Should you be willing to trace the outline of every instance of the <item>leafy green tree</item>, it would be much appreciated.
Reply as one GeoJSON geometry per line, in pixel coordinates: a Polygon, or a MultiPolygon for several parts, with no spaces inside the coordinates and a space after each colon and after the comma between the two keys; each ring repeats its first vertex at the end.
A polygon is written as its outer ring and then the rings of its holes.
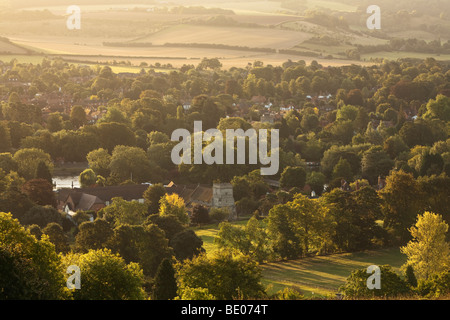
{"type": "Polygon", "coordinates": [[[26,299],[43,300],[47,299],[54,300],[64,299],[69,298],[64,288],[65,284],[63,270],[60,258],[56,252],[54,246],[46,238],[38,240],[33,236],[15,219],[8,213],[0,213],[0,275],[0,298],[5,299],[26,299]]]}
{"type": "Polygon", "coordinates": [[[359,89],[353,89],[349,91],[346,98],[346,103],[353,106],[362,106],[364,105],[364,101],[361,90],[359,89]]]}
{"type": "Polygon", "coordinates": [[[278,300],[283,300],[281,301],[290,300],[304,300],[305,298],[298,289],[289,287],[285,287],[283,290],[279,290],[273,297],[273,299],[278,300]]]}
{"type": "Polygon", "coordinates": [[[252,126],[249,122],[244,119],[240,117],[226,117],[228,118],[224,118],[220,119],[217,129],[221,131],[224,131],[228,129],[232,129],[236,130],[238,129],[242,129],[245,131],[252,128],[252,126]]]}
{"type": "Polygon", "coordinates": [[[157,131],[153,131],[148,134],[148,140],[150,145],[164,143],[166,143],[170,141],[170,139],[168,135],[162,132],[157,131]]]}
{"type": "Polygon", "coordinates": [[[242,254],[251,256],[260,263],[268,260],[272,253],[272,247],[267,233],[258,220],[254,217],[252,217],[244,228],[232,224],[228,222],[222,222],[219,226],[219,231],[215,240],[220,248],[226,248],[232,250],[236,250],[242,254]]]}
{"type": "Polygon", "coordinates": [[[18,167],[18,173],[26,179],[33,179],[35,175],[38,166],[41,161],[45,162],[51,173],[53,169],[53,163],[49,154],[39,149],[33,148],[25,148],[17,151],[14,155],[13,159],[17,163],[18,167]]]}
{"type": "Polygon", "coordinates": [[[157,215],[150,215],[144,223],[145,225],[152,224],[156,225],[164,232],[166,239],[168,239],[170,243],[174,236],[179,233],[186,229],[176,216],[172,215],[167,215],[163,216],[157,215]]]}
{"type": "Polygon", "coordinates": [[[335,166],[334,166],[332,174],[332,178],[335,179],[344,179],[349,182],[353,180],[353,177],[352,170],[349,163],[346,159],[342,158],[341,158],[335,166]]]}
{"type": "Polygon", "coordinates": [[[8,126],[10,134],[12,147],[17,149],[21,147],[21,140],[29,136],[33,135],[34,131],[32,127],[29,125],[25,123],[17,121],[8,121],[8,126]]]}
{"type": "Polygon", "coordinates": [[[372,147],[364,153],[361,162],[362,177],[368,180],[372,185],[376,184],[379,176],[387,176],[394,165],[394,162],[379,145],[372,147]]]}
{"type": "Polygon", "coordinates": [[[229,252],[221,250],[214,255],[210,257],[205,254],[200,255],[191,260],[187,260],[182,263],[177,263],[177,276],[180,292],[184,292],[185,288],[203,288],[207,289],[209,294],[220,300],[229,300],[239,297],[243,299],[258,298],[263,298],[265,295],[263,286],[261,283],[261,271],[257,263],[248,256],[234,256],[229,252]]]}
{"type": "Polygon", "coordinates": [[[246,197],[248,198],[252,197],[251,183],[244,177],[235,176],[231,181],[231,183],[233,186],[233,196],[236,202],[246,197]]]}
{"type": "Polygon", "coordinates": [[[327,129],[331,134],[332,139],[337,142],[342,143],[343,145],[347,145],[350,144],[354,135],[354,128],[353,121],[349,120],[345,120],[347,121],[336,121],[328,128],[327,129]]]}
{"type": "Polygon", "coordinates": [[[405,265],[412,265],[416,274],[419,279],[428,279],[431,275],[439,273],[446,270],[450,267],[450,244],[445,239],[449,226],[442,220],[442,216],[427,211],[423,215],[419,215],[416,224],[410,230],[412,236],[412,240],[408,242],[406,246],[401,247],[401,251],[409,257],[405,265]]]}
{"type": "Polygon", "coordinates": [[[174,235],[170,241],[168,245],[174,249],[175,256],[177,260],[182,261],[186,259],[191,259],[201,253],[206,251],[203,248],[203,240],[197,236],[193,230],[186,229],[174,235]]]}
{"type": "Polygon", "coordinates": [[[196,96],[192,99],[192,103],[189,112],[193,113],[195,112],[199,112],[203,123],[204,128],[216,128],[220,120],[224,115],[223,111],[212,98],[206,95],[202,94],[196,96]]]}
{"type": "Polygon", "coordinates": [[[96,211],[86,211],[78,210],[73,216],[72,214],[72,218],[76,225],[80,225],[82,223],[87,221],[91,221],[91,217],[94,216],[95,212],[96,211]]]}
{"type": "Polygon", "coordinates": [[[51,132],[55,132],[59,131],[63,129],[63,118],[59,112],[50,113],[47,119],[47,129],[51,132]]]}
{"type": "Polygon", "coordinates": [[[191,215],[191,222],[193,223],[200,224],[204,224],[209,222],[210,220],[208,209],[204,206],[198,204],[193,207],[191,215]]]}
{"type": "Polygon", "coordinates": [[[403,140],[399,135],[395,135],[388,137],[384,142],[383,146],[383,150],[392,158],[390,159],[395,159],[399,154],[403,152],[408,151],[408,147],[403,140]]]}
{"type": "Polygon", "coordinates": [[[301,127],[304,131],[305,132],[315,131],[319,125],[319,119],[317,115],[315,114],[305,114],[302,118],[300,122],[300,125],[301,127]]]}
{"type": "Polygon", "coordinates": [[[362,248],[375,248],[379,245],[385,242],[386,235],[385,234],[385,230],[377,223],[383,218],[382,207],[382,200],[376,190],[368,186],[363,185],[359,189],[352,192],[356,205],[357,210],[356,215],[356,221],[353,223],[358,226],[361,231],[357,241],[358,245],[362,248]]]}
{"type": "Polygon", "coordinates": [[[427,280],[420,279],[417,286],[416,291],[422,296],[435,299],[440,297],[440,295],[444,297],[450,293],[450,271],[448,269],[440,273],[431,275],[427,280]]]}
{"type": "Polygon", "coordinates": [[[442,171],[444,167],[444,162],[440,154],[432,154],[428,152],[427,152],[421,156],[420,159],[419,169],[418,172],[420,176],[431,175],[439,175],[442,171]]]}
{"type": "Polygon", "coordinates": [[[210,58],[212,59],[205,58],[204,57],[198,66],[199,69],[219,69],[222,67],[222,63],[216,58],[210,58]]]}
{"type": "Polygon", "coordinates": [[[280,182],[280,186],[284,188],[290,188],[294,187],[303,188],[305,184],[306,180],[306,170],[302,167],[286,167],[283,171],[281,175],[280,182]]]}
{"type": "Polygon", "coordinates": [[[91,128],[84,127],[75,131],[63,130],[53,134],[52,137],[54,141],[53,152],[53,157],[56,158],[60,157],[66,161],[82,162],[86,161],[86,157],[89,152],[99,147],[99,135],[91,128]]]}
{"type": "Polygon", "coordinates": [[[86,113],[82,106],[76,105],[72,107],[70,115],[70,119],[71,123],[76,127],[74,128],[78,128],[82,126],[87,123],[86,113]]]}
{"type": "Polygon", "coordinates": [[[33,225],[27,226],[27,229],[30,233],[36,237],[36,239],[40,240],[42,236],[42,231],[40,227],[38,225],[34,224],[33,225]]]}
{"type": "Polygon", "coordinates": [[[147,206],[136,201],[127,201],[120,197],[116,197],[112,199],[111,204],[103,208],[98,212],[98,216],[105,219],[113,225],[118,226],[122,224],[136,225],[140,225],[144,222],[147,215],[147,206]]]}
{"type": "Polygon", "coordinates": [[[373,248],[373,240],[383,236],[376,222],[382,217],[381,212],[381,201],[376,192],[371,187],[364,187],[359,190],[354,192],[347,192],[339,189],[335,189],[323,195],[321,200],[326,207],[330,208],[330,215],[333,219],[334,226],[332,239],[334,244],[339,250],[348,251],[352,251],[373,248]]]}
{"type": "Polygon", "coordinates": [[[384,219],[384,227],[391,234],[393,242],[404,244],[411,238],[408,230],[414,223],[415,219],[420,212],[423,195],[418,183],[411,174],[406,173],[403,171],[392,171],[390,175],[386,179],[386,186],[378,192],[382,200],[382,210],[384,219]]]}
{"type": "Polygon", "coordinates": [[[360,174],[361,162],[361,158],[357,155],[362,151],[368,149],[368,146],[364,145],[358,148],[349,146],[334,146],[334,145],[324,152],[324,155],[321,161],[321,170],[327,177],[331,178],[333,169],[340,159],[342,158],[348,161],[352,169],[353,176],[360,174]]]}
{"type": "Polygon", "coordinates": [[[433,133],[431,129],[427,124],[422,121],[416,121],[414,122],[405,122],[399,131],[399,135],[408,146],[408,147],[412,148],[417,145],[422,145],[422,146],[434,144],[435,140],[433,133]]]}
{"type": "Polygon", "coordinates": [[[48,205],[56,207],[56,199],[55,195],[53,191],[53,185],[46,180],[42,179],[32,179],[24,183],[21,189],[22,192],[27,195],[29,199],[38,205],[44,206],[48,205]]]}
{"type": "Polygon", "coordinates": [[[325,182],[326,178],[324,174],[320,172],[316,171],[312,171],[308,177],[306,181],[306,185],[307,183],[313,191],[319,196],[321,195],[324,189],[325,182]]]}
{"type": "Polygon", "coordinates": [[[148,206],[149,215],[150,214],[156,214],[159,212],[160,208],[160,201],[162,197],[166,194],[166,189],[165,189],[163,184],[154,184],[150,186],[149,186],[147,190],[144,192],[143,196],[148,206]]]}
{"type": "Polygon", "coordinates": [[[176,168],[172,161],[171,156],[171,152],[173,148],[176,144],[176,142],[169,141],[171,142],[163,143],[153,144],[148,147],[147,154],[149,159],[151,163],[159,167],[161,171],[166,170],[168,171],[176,168]]]}
{"type": "Polygon", "coordinates": [[[80,185],[82,188],[86,188],[92,186],[96,183],[97,179],[97,176],[93,169],[85,169],[84,171],[80,173],[79,178],[80,185]]]}
{"type": "Polygon", "coordinates": [[[114,233],[113,229],[109,223],[106,220],[98,218],[92,222],[86,221],[80,224],[78,228],[79,230],[75,238],[75,251],[78,252],[85,253],[91,250],[97,250],[107,248],[110,240],[114,233]]]}
{"type": "Polygon", "coordinates": [[[116,106],[111,106],[113,107],[109,107],[106,113],[99,121],[99,123],[109,123],[113,122],[118,123],[129,124],[129,119],[127,119],[126,114],[122,111],[116,106]]]}
{"type": "Polygon", "coordinates": [[[347,298],[353,299],[376,298],[374,297],[397,298],[410,294],[410,290],[408,284],[398,274],[393,271],[391,266],[387,265],[382,265],[380,268],[381,276],[380,280],[381,284],[381,289],[369,289],[366,283],[369,276],[366,269],[358,269],[353,271],[347,279],[345,284],[339,288],[339,291],[343,293],[347,298]]]}
{"type": "Polygon", "coordinates": [[[5,173],[9,173],[11,171],[16,171],[18,170],[18,166],[13,157],[11,153],[0,153],[0,169],[2,169],[5,173]]]}
{"type": "MultiPolygon", "coordinates": [[[[422,205],[423,211],[428,210],[434,213],[442,215],[443,219],[448,224],[450,224],[450,198],[446,195],[450,194],[450,177],[444,174],[440,174],[442,175],[436,176],[437,175],[420,177],[417,181],[419,184],[419,188],[425,195],[423,198],[422,205]]],[[[447,240],[449,240],[450,234],[447,235],[447,240]]]]}
{"type": "Polygon", "coordinates": [[[34,178],[37,179],[42,179],[46,180],[51,183],[53,183],[52,176],[52,175],[48,167],[44,161],[40,161],[36,169],[36,172],[34,178]]]}
{"type": "Polygon", "coordinates": [[[43,234],[47,235],[49,239],[49,241],[53,243],[55,247],[56,252],[65,254],[69,252],[70,250],[69,241],[68,243],[68,238],[65,234],[61,225],[53,222],[48,224],[47,225],[44,229],[42,229],[43,234]]]}
{"type": "Polygon", "coordinates": [[[7,188],[6,191],[0,192],[0,208],[12,214],[15,219],[19,219],[21,221],[26,213],[35,205],[24,193],[20,192],[18,188],[7,188]]]}
{"type": "Polygon", "coordinates": [[[336,120],[346,121],[349,120],[354,121],[356,118],[357,117],[359,108],[354,106],[355,105],[345,105],[338,109],[336,117],[336,120]]]}
{"type": "Polygon", "coordinates": [[[187,213],[184,200],[176,194],[165,194],[160,201],[160,209],[159,214],[162,216],[173,215],[177,217],[182,224],[187,224],[189,221],[189,217],[187,213]]]}
{"type": "Polygon", "coordinates": [[[230,210],[227,208],[211,208],[209,213],[211,220],[218,222],[221,222],[228,219],[230,216],[230,210]]]}
{"type": "Polygon", "coordinates": [[[145,151],[137,147],[121,146],[117,146],[112,153],[111,160],[109,167],[112,175],[117,176],[122,181],[130,179],[133,181],[140,183],[146,182],[152,178],[152,170],[154,169],[147,157],[145,151]]]}
{"type": "Polygon", "coordinates": [[[195,288],[185,287],[179,291],[178,289],[180,300],[191,300],[195,301],[210,300],[217,300],[214,296],[210,294],[207,288],[195,288]]]}
{"type": "Polygon", "coordinates": [[[159,266],[155,276],[153,292],[153,300],[170,300],[174,299],[177,295],[177,289],[178,289],[176,280],[175,275],[175,271],[170,260],[166,258],[161,263],[159,266]]]}
{"type": "Polygon", "coordinates": [[[423,115],[423,119],[439,119],[446,122],[450,121],[450,98],[444,95],[437,95],[436,99],[430,99],[426,106],[426,111],[423,115]]]}
{"type": "Polygon", "coordinates": [[[98,132],[98,138],[100,143],[100,147],[112,152],[116,146],[134,146],[136,143],[136,139],[135,135],[131,129],[127,125],[120,123],[112,122],[110,123],[102,123],[98,124],[97,128],[98,132]]]}
{"type": "Polygon", "coordinates": [[[292,209],[286,204],[275,205],[269,212],[268,229],[269,234],[273,239],[273,246],[274,252],[284,259],[295,259],[300,257],[303,253],[301,244],[301,240],[298,236],[294,227],[290,223],[291,217],[295,215],[292,209]]]}
{"type": "Polygon", "coordinates": [[[300,194],[296,194],[292,200],[284,204],[274,206],[269,212],[268,221],[268,233],[273,242],[273,247],[275,252],[285,259],[294,259],[311,253],[315,251],[327,250],[326,247],[330,245],[331,223],[328,217],[327,209],[320,203],[315,200],[310,199],[300,194]]]}
{"type": "Polygon", "coordinates": [[[109,168],[111,160],[111,156],[108,152],[108,151],[102,148],[99,148],[88,153],[86,157],[87,160],[90,168],[96,173],[101,176],[105,177],[109,176],[110,172],[109,168]]]}
{"type": "Polygon", "coordinates": [[[249,255],[253,257],[260,263],[267,261],[271,259],[273,255],[273,250],[271,241],[265,227],[255,216],[249,219],[244,229],[245,229],[246,236],[250,241],[249,255]]]}
{"type": "Polygon", "coordinates": [[[84,254],[69,254],[64,257],[64,262],[65,266],[75,265],[80,268],[82,277],[81,284],[81,290],[73,290],[72,295],[75,300],[143,300],[146,296],[143,288],[144,282],[143,272],[138,264],[132,262],[128,264],[117,254],[113,254],[110,250],[104,249],[102,250],[91,250],[84,254]]]}
{"type": "Polygon", "coordinates": [[[45,206],[35,205],[29,210],[27,212],[20,221],[24,225],[31,225],[35,224],[44,229],[49,223],[53,223],[62,224],[62,215],[58,210],[51,206],[45,206]]]}
{"type": "Polygon", "coordinates": [[[0,143],[0,153],[3,152],[9,152],[12,146],[11,140],[10,131],[8,127],[5,123],[1,122],[0,123],[0,138],[1,136],[0,143]]]}
{"type": "Polygon", "coordinates": [[[405,279],[408,284],[413,288],[417,287],[418,284],[417,279],[415,275],[413,266],[410,264],[408,265],[407,266],[405,272],[405,279]]]}
{"type": "Polygon", "coordinates": [[[168,242],[163,231],[154,225],[147,225],[143,226],[139,225],[120,225],[114,229],[114,233],[111,239],[108,243],[109,248],[120,255],[127,263],[133,262],[137,263],[142,267],[143,271],[146,276],[154,277],[157,269],[161,262],[165,258],[171,258],[173,254],[173,250],[168,246],[168,242]]]}

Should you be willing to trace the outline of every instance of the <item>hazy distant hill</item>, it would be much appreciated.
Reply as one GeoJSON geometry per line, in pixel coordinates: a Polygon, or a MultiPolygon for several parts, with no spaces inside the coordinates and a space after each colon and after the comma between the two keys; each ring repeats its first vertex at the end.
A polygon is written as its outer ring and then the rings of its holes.
{"type": "MultiPolygon", "coordinates": [[[[67,6],[76,4],[77,5],[97,5],[120,4],[127,3],[127,1],[121,0],[79,0],[75,1],[71,0],[37,0],[33,1],[25,0],[10,0],[8,1],[2,1],[8,3],[10,7],[15,8],[31,7],[46,6],[63,6],[67,5],[67,6]]],[[[133,0],[132,3],[135,4],[155,4],[155,0],[133,0]]]]}
{"type": "Polygon", "coordinates": [[[0,54],[17,54],[21,55],[22,54],[29,54],[32,52],[31,51],[27,49],[13,43],[8,39],[3,37],[0,37],[0,54]]]}
{"type": "MultiPolygon", "coordinates": [[[[334,2],[343,3],[350,5],[356,6],[365,11],[368,6],[376,4],[385,12],[397,12],[403,10],[410,12],[415,11],[418,13],[428,15],[438,16],[442,13],[450,15],[450,5],[450,1],[446,0],[379,0],[375,1],[371,0],[330,0],[330,2],[334,2]]],[[[307,0],[308,5],[315,2],[312,0],[307,0]]],[[[449,20],[450,16],[445,17],[449,20]]]]}

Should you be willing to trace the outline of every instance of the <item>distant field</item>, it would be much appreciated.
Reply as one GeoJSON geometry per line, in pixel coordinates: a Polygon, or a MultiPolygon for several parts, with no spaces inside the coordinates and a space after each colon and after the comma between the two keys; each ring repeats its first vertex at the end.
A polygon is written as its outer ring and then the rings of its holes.
{"type": "MultiPolygon", "coordinates": [[[[61,37],[49,37],[43,36],[38,39],[33,36],[24,36],[19,38],[13,38],[14,42],[41,53],[48,56],[60,55],[64,58],[71,60],[89,61],[96,62],[119,60],[130,60],[132,64],[138,66],[142,61],[153,65],[157,62],[164,64],[170,63],[175,67],[180,67],[185,64],[190,64],[197,65],[203,57],[214,58],[219,58],[224,68],[228,69],[232,67],[244,67],[249,63],[256,61],[262,61],[266,64],[280,65],[290,59],[293,61],[304,60],[307,64],[316,59],[320,64],[327,66],[338,66],[352,64],[367,64],[362,61],[341,60],[333,59],[322,59],[290,54],[267,53],[233,50],[215,49],[211,48],[157,47],[144,48],[142,47],[107,47],[103,46],[100,39],[96,39],[81,38],[77,39],[61,37]]],[[[237,43],[241,45],[248,45],[245,43],[237,43]]]]}
{"type": "MultiPolygon", "coordinates": [[[[239,1],[217,2],[211,2],[209,7],[213,7],[232,10],[237,14],[268,14],[284,9],[280,6],[280,2],[264,0],[258,0],[256,1],[239,1]]],[[[176,3],[180,5],[191,6],[198,6],[200,5],[208,7],[205,3],[204,1],[191,1],[187,0],[185,1],[177,1],[176,3]]]]}
{"type": "Polygon", "coordinates": [[[362,54],[360,59],[370,60],[371,58],[375,59],[378,58],[392,60],[396,60],[402,58],[406,58],[425,59],[431,57],[439,61],[450,61],[450,54],[441,54],[443,55],[427,53],[405,52],[376,52],[374,53],[362,54]]]}
{"type": "Polygon", "coordinates": [[[340,286],[344,284],[347,278],[353,270],[358,269],[366,268],[371,265],[382,265],[389,264],[396,272],[400,273],[399,269],[406,261],[406,256],[402,254],[398,248],[390,248],[381,250],[353,253],[338,254],[326,256],[320,256],[283,262],[271,263],[262,265],[263,273],[263,285],[271,287],[269,293],[274,293],[286,287],[294,287],[298,289],[307,297],[316,296],[334,296],[340,286]]]}
{"type": "Polygon", "coordinates": [[[38,64],[42,63],[42,60],[46,57],[43,55],[16,55],[4,54],[0,54],[0,61],[8,63],[12,60],[15,59],[20,63],[25,63],[38,64]]]}
{"type": "MultiPolygon", "coordinates": [[[[410,39],[414,38],[427,41],[434,40],[439,38],[437,35],[430,32],[417,30],[404,30],[406,31],[402,31],[394,32],[390,34],[392,37],[399,38],[410,39]]],[[[443,42],[444,42],[448,39],[441,38],[442,43],[443,42]]]]}
{"type": "Polygon", "coordinates": [[[313,1],[308,1],[306,2],[306,6],[310,9],[319,8],[323,8],[328,10],[332,10],[348,12],[354,12],[357,10],[357,6],[350,5],[338,2],[332,1],[319,0],[315,0],[313,1]]]}
{"type": "Polygon", "coordinates": [[[139,40],[139,42],[148,42],[158,46],[167,43],[198,43],[236,45],[251,47],[267,48],[284,49],[288,49],[310,38],[311,34],[286,30],[259,28],[223,27],[209,27],[190,25],[177,25],[169,28],[139,40]]]}
{"type": "Polygon", "coordinates": [[[16,45],[7,41],[0,40],[0,53],[7,54],[15,54],[19,55],[23,54],[27,54],[27,50],[26,49],[16,45]]]}
{"type": "MultiPolygon", "coordinates": [[[[132,66],[114,68],[120,72],[139,72],[140,62],[170,64],[176,68],[186,64],[197,65],[202,58],[219,58],[224,68],[243,67],[255,61],[262,61],[266,64],[279,65],[288,60],[296,61],[303,60],[309,64],[313,59],[325,66],[337,66],[353,64],[366,65],[366,61],[376,58],[396,59],[405,57],[424,58],[431,56],[439,60],[450,60],[450,55],[436,55],[400,52],[379,52],[362,55],[361,61],[346,60],[346,52],[358,45],[370,45],[385,44],[387,40],[338,29],[328,28],[309,22],[280,6],[280,2],[264,0],[239,2],[230,0],[226,2],[216,1],[209,2],[208,6],[232,10],[237,14],[230,16],[239,23],[253,23],[261,26],[250,28],[237,25],[229,26],[213,26],[192,24],[192,19],[206,19],[216,14],[174,14],[146,12],[155,5],[136,5],[132,3],[97,5],[81,5],[82,13],[82,30],[70,31],[66,29],[64,13],[66,6],[39,7],[40,10],[49,9],[59,16],[48,20],[46,14],[39,18],[22,21],[11,19],[0,22],[0,35],[8,38],[17,45],[0,42],[0,54],[21,56],[32,50],[40,55],[59,56],[71,61],[76,60],[92,63],[127,60],[131,62],[132,66]],[[286,49],[295,51],[281,53],[243,50],[238,46],[249,48],[266,48],[280,50],[286,49]],[[318,38],[325,35],[334,40],[334,45],[325,41],[308,41],[313,37],[318,38]],[[133,44],[152,43],[152,47],[125,47],[129,43],[133,44]],[[212,46],[207,48],[188,47],[193,44],[212,46]],[[115,43],[121,46],[104,46],[103,42],[115,43]],[[185,46],[162,46],[167,43],[187,45],[185,46]],[[215,45],[229,46],[221,49],[212,47],[215,45]],[[141,10],[132,10],[137,6],[141,10]]],[[[308,8],[322,7],[334,10],[350,12],[355,11],[356,7],[331,0],[306,1],[308,8]]],[[[402,31],[396,34],[401,37],[415,37],[431,40],[436,36],[428,32],[402,31]]],[[[176,0],[172,5],[199,6],[202,1],[176,0]]],[[[425,17],[412,19],[422,21],[425,17]]]]}

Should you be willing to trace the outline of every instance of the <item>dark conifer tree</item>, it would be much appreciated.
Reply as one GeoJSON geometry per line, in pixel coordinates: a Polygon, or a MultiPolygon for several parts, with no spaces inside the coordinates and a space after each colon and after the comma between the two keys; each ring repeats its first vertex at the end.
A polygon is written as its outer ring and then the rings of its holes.
{"type": "Polygon", "coordinates": [[[169,259],[164,258],[158,268],[155,278],[153,296],[154,300],[169,300],[174,299],[177,295],[177,285],[175,277],[175,272],[171,263],[169,259]]]}

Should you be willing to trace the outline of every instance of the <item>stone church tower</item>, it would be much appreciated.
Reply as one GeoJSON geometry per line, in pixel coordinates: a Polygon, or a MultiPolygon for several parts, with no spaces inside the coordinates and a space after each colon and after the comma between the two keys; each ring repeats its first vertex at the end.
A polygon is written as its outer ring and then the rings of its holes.
{"type": "Polygon", "coordinates": [[[213,194],[212,198],[211,207],[223,208],[227,208],[230,210],[231,214],[229,218],[231,220],[235,220],[237,217],[234,198],[233,195],[233,186],[229,183],[213,183],[213,194]]]}

